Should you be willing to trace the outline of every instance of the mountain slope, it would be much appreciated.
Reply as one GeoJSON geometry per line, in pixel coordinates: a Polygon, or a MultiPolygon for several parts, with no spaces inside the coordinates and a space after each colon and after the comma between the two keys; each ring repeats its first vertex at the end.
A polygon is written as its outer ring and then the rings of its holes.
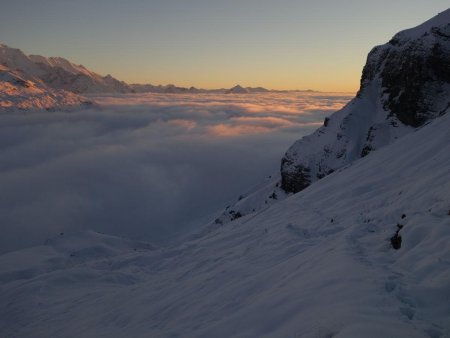
{"type": "Polygon", "coordinates": [[[278,202],[266,204],[251,214],[232,215],[233,222],[212,228],[179,245],[161,248],[90,232],[79,234],[61,234],[40,246],[0,255],[0,336],[11,337],[124,337],[356,337],[450,337],[450,132],[450,116],[446,103],[448,98],[445,68],[437,71],[447,61],[445,52],[437,65],[430,61],[443,54],[433,52],[436,41],[445,46],[449,10],[425,24],[401,34],[397,42],[374,50],[365,69],[360,94],[348,106],[333,115],[316,133],[297,142],[287,153],[283,164],[287,173],[295,173],[284,190],[300,192],[279,196],[282,172],[239,201],[246,208],[275,194],[278,202]],[[380,76],[391,64],[387,82],[380,76]],[[408,87],[407,80],[415,83],[420,90],[408,87]],[[407,91],[396,91],[403,83],[407,91]]]}
{"type": "Polygon", "coordinates": [[[374,151],[381,148],[414,131],[433,119],[450,111],[450,8],[419,26],[397,33],[388,44],[375,47],[369,54],[362,73],[360,89],[356,97],[343,108],[324,120],[324,125],[312,134],[304,137],[293,144],[282,158],[280,172],[272,175],[272,179],[251,192],[228,208],[214,222],[220,225],[239,217],[265,208],[277,202],[288,194],[298,192],[333,172],[374,151]]]}
{"type": "Polygon", "coordinates": [[[126,93],[131,92],[131,88],[124,82],[118,80],[109,75],[104,77],[91,71],[80,65],[76,65],[63,58],[57,57],[51,57],[47,58],[39,55],[25,55],[22,51],[0,44],[0,64],[22,77],[36,82],[40,81],[50,87],[57,89],[62,89],[76,93],[126,93]]]}
{"type": "Polygon", "coordinates": [[[0,255],[0,328],[2,336],[14,337],[19,336],[118,337],[122,336],[257,337],[445,337],[450,335],[450,292],[450,214],[450,114],[446,114],[420,129],[339,171],[261,212],[246,216],[179,246],[157,249],[96,234],[74,236],[62,235],[42,246],[0,255]],[[392,248],[390,238],[398,231],[403,240],[399,251],[392,248]]]}
{"type": "Polygon", "coordinates": [[[361,79],[361,87],[357,97],[344,108],[327,119],[322,127],[313,134],[298,141],[288,150],[282,160],[281,169],[281,187],[288,192],[298,192],[307,186],[337,169],[386,145],[419,127],[428,121],[441,115],[450,109],[450,9],[419,26],[396,34],[388,44],[376,47],[370,52],[361,79]]]}
{"type": "Polygon", "coordinates": [[[73,93],[62,90],[58,90],[50,88],[41,82],[29,80],[23,78],[15,72],[9,70],[0,65],[0,112],[8,112],[16,110],[24,110],[45,109],[49,110],[58,109],[64,109],[83,106],[90,104],[88,100],[73,93]]]}
{"type": "Polygon", "coordinates": [[[251,92],[246,88],[243,87],[239,85],[237,85],[226,91],[226,94],[247,94],[251,92]]]}

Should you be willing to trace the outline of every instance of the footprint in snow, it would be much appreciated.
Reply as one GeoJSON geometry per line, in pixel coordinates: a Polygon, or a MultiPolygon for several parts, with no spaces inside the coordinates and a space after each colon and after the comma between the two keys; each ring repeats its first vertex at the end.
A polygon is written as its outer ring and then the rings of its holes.
{"type": "Polygon", "coordinates": [[[307,229],[301,228],[289,223],[286,227],[290,232],[298,236],[299,237],[307,239],[311,238],[311,235],[307,229]]]}

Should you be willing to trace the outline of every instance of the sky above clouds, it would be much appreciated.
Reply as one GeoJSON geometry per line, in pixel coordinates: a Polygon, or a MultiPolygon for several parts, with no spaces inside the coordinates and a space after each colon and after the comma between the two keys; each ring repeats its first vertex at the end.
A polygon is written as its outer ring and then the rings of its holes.
{"type": "Polygon", "coordinates": [[[321,0],[310,1],[304,0],[232,0],[228,1],[206,0],[131,0],[127,1],[85,0],[22,0],[12,1],[0,0],[0,42],[22,49],[27,53],[66,57],[104,75],[109,73],[128,82],[163,84],[172,83],[182,86],[194,86],[207,88],[230,87],[238,83],[247,86],[262,86],[275,89],[312,89],[328,91],[356,91],[367,54],[374,45],[385,43],[399,30],[415,26],[448,8],[448,0],[389,0],[368,1],[346,0],[337,1],[321,0]]]}
{"type": "Polygon", "coordinates": [[[2,217],[2,233],[0,247],[2,252],[39,243],[62,232],[71,232],[87,228],[102,232],[159,243],[213,219],[214,214],[278,170],[282,154],[295,140],[317,128],[325,117],[341,107],[350,99],[349,95],[326,93],[291,93],[287,94],[215,95],[166,95],[148,94],[93,97],[101,105],[89,110],[74,112],[49,112],[7,113],[0,115],[0,211],[2,217]]]}

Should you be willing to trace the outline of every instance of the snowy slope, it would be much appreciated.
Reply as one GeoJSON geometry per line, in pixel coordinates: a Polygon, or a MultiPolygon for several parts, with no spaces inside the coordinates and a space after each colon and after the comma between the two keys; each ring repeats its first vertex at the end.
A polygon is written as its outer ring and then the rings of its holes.
{"type": "Polygon", "coordinates": [[[60,57],[45,57],[37,55],[25,55],[21,50],[12,48],[0,43],[0,64],[24,78],[32,80],[36,82],[40,81],[55,89],[61,89],[77,93],[126,93],[131,92],[131,88],[124,82],[118,80],[109,75],[104,77],[91,71],[80,65],[76,65],[65,59],[60,57]]]}
{"type": "Polygon", "coordinates": [[[44,245],[0,256],[0,335],[7,337],[336,337],[450,337],[450,182],[450,114],[446,114],[414,132],[334,173],[265,210],[239,219],[175,247],[155,249],[144,245],[93,233],[59,236],[44,245]],[[393,250],[389,240],[399,228],[402,239],[401,249],[393,250]]]}
{"type": "Polygon", "coordinates": [[[63,58],[59,57],[45,57],[38,55],[28,55],[29,59],[36,64],[41,64],[45,65],[50,68],[54,68],[59,67],[72,74],[83,74],[87,76],[95,77],[98,75],[86,69],[83,65],[77,65],[63,58]]]}
{"type": "Polygon", "coordinates": [[[91,104],[87,99],[70,92],[50,88],[41,82],[29,80],[23,78],[15,72],[7,70],[4,66],[0,66],[0,112],[19,110],[24,110],[47,109],[47,110],[62,109],[85,106],[91,104]]]}
{"type": "Polygon", "coordinates": [[[303,138],[292,145],[283,158],[281,167],[282,187],[286,192],[297,192],[333,171],[390,143],[450,109],[450,8],[420,26],[396,34],[388,44],[375,47],[370,53],[363,71],[360,90],[356,98],[344,108],[325,121],[324,126],[311,135],[303,138]]]}
{"type": "Polygon", "coordinates": [[[279,173],[275,173],[255,187],[254,187],[247,192],[242,194],[238,197],[236,202],[228,206],[209,224],[209,228],[215,228],[246,215],[264,210],[276,203],[286,198],[289,194],[284,191],[280,186],[280,177],[279,173]]]}
{"type": "Polygon", "coordinates": [[[15,71],[23,76],[31,79],[35,77],[38,78],[38,76],[43,74],[43,71],[26,55],[19,49],[11,48],[3,44],[0,44],[0,65],[5,68],[11,71],[15,71]]]}
{"type": "Polygon", "coordinates": [[[362,73],[361,86],[357,96],[341,110],[326,118],[322,127],[312,134],[304,137],[293,144],[282,158],[280,172],[272,175],[273,179],[263,186],[256,189],[228,208],[217,218],[216,223],[222,224],[241,216],[260,210],[284,198],[286,194],[298,192],[331,173],[374,151],[383,147],[412,132],[424,124],[450,110],[450,8],[419,26],[396,34],[389,43],[374,48],[369,54],[362,73]],[[271,198],[275,194],[279,199],[271,198]]]}

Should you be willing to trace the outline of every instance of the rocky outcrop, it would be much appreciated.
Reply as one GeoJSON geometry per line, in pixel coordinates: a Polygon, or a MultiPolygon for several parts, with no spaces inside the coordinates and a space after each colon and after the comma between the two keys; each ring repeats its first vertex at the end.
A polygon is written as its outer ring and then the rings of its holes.
{"type": "Polygon", "coordinates": [[[384,108],[392,113],[403,123],[414,127],[418,127],[435,117],[442,111],[439,105],[442,100],[448,97],[448,93],[443,86],[450,83],[450,22],[442,26],[431,28],[418,38],[414,39],[409,38],[407,32],[402,32],[396,35],[383,49],[381,62],[371,63],[370,67],[376,66],[371,70],[363,73],[372,75],[362,81],[366,83],[373,80],[374,74],[380,74],[383,93],[387,98],[384,102],[384,108]]]}
{"type": "Polygon", "coordinates": [[[318,180],[347,167],[354,161],[369,155],[374,151],[391,143],[450,110],[450,46],[449,39],[450,9],[415,28],[398,33],[389,43],[374,48],[369,54],[362,74],[360,88],[355,98],[343,108],[325,119],[323,125],[313,133],[295,142],[288,150],[281,161],[281,170],[250,192],[242,195],[236,202],[229,206],[211,223],[211,227],[216,227],[234,220],[237,216],[244,216],[257,213],[286,198],[289,194],[299,192],[318,180]]]}
{"type": "Polygon", "coordinates": [[[311,135],[307,136],[296,142],[288,149],[281,162],[281,188],[290,193],[301,191],[314,182],[362,157],[366,156],[373,151],[390,143],[448,111],[450,107],[450,9],[419,26],[396,34],[393,39],[384,45],[375,47],[369,54],[362,74],[360,90],[357,95],[348,105],[325,120],[324,125],[311,135]]]}

